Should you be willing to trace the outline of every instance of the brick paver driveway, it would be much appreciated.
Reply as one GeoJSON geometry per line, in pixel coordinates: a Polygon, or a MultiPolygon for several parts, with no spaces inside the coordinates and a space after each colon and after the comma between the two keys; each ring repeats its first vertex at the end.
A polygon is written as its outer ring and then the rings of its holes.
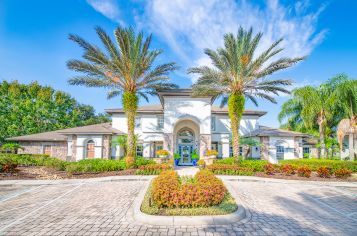
{"type": "Polygon", "coordinates": [[[142,225],[137,222],[132,222],[126,214],[138,192],[148,184],[148,180],[133,179],[129,181],[120,180],[111,182],[99,182],[94,181],[81,183],[75,181],[52,185],[25,185],[20,182],[16,184],[0,184],[0,235],[357,235],[357,185],[334,186],[320,185],[307,182],[301,182],[277,183],[273,181],[264,182],[249,181],[225,180],[226,184],[232,186],[234,190],[233,195],[241,199],[247,211],[247,218],[232,225],[214,226],[195,226],[179,227],[142,225]]]}

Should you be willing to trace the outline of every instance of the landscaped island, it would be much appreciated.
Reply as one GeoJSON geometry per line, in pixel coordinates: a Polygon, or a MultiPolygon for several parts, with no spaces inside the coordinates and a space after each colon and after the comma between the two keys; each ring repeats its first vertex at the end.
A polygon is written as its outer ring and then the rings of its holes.
{"type": "Polygon", "coordinates": [[[141,208],[142,212],[153,215],[222,215],[231,213],[237,210],[237,205],[231,196],[221,180],[214,176],[212,172],[205,170],[200,171],[193,177],[179,177],[175,171],[163,171],[159,176],[154,179],[145,196],[141,208]]]}

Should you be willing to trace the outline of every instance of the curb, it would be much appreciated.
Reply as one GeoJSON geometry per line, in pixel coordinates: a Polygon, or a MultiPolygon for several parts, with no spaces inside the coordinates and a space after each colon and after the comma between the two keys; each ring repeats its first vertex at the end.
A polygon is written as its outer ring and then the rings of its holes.
{"type": "MultiPolygon", "coordinates": [[[[139,223],[146,225],[159,226],[200,226],[207,225],[211,226],[220,225],[224,225],[236,223],[246,218],[246,211],[241,202],[235,195],[234,197],[238,206],[238,210],[230,214],[224,215],[202,216],[162,216],[150,215],[146,214],[141,211],[141,204],[148,189],[150,185],[149,181],[146,186],[139,193],[134,200],[132,207],[127,213],[127,217],[133,221],[139,223]]],[[[232,194],[232,186],[226,186],[229,192],[232,194]]]]}
{"type": "Polygon", "coordinates": [[[4,180],[0,181],[0,186],[24,185],[52,185],[67,184],[88,183],[107,182],[128,181],[148,181],[155,177],[156,176],[142,175],[130,175],[126,176],[117,176],[101,177],[97,178],[75,179],[70,179],[48,180],[4,180]]]}

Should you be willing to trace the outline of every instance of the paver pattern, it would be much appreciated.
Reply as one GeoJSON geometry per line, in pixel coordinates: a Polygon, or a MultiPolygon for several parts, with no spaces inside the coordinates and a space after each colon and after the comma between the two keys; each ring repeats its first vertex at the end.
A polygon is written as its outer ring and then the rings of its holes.
{"type": "Polygon", "coordinates": [[[247,210],[248,218],[231,225],[213,226],[196,226],[178,227],[142,225],[137,222],[133,222],[127,215],[135,196],[150,182],[142,180],[132,180],[130,181],[100,182],[48,185],[33,186],[29,185],[0,185],[0,235],[141,235],[280,235],[357,235],[357,187],[336,187],[322,186],[305,182],[287,184],[270,182],[258,182],[224,181],[234,188],[233,196],[240,198],[247,210]]]}

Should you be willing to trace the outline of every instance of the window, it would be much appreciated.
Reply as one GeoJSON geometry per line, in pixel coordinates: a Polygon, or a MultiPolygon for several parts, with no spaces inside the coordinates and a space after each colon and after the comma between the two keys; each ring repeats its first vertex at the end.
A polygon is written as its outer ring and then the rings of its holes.
{"type": "Polygon", "coordinates": [[[277,159],[284,159],[284,146],[276,146],[276,155],[277,159]]]}
{"type": "Polygon", "coordinates": [[[243,147],[239,147],[239,156],[243,156],[243,147]]]}
{"type": "Polygon", "coordinates": [[[86,148],[86,158],[91,159],[93,159],[95,155],[95,144],[93,140],[89,140],[87,143],[86,148]]]}
{"type": "Polygon", "coordinates": [[[158,116],[157,119],[157,128],[159,129],[163,129],[164,125],[164,117],[162,116],[158,116]]]}
{"type": "Polygon", "coordinates": [[[233,157],[233,148],[230,144],[229,151],[229,157],[233,157]]]}
{"type": "Polygon", "coordinates": [[[138,156],[142,157],[143,155],[143,144],[138,144],[136,147],[136,156],[138,156]]]}
{"type": "Polygon", "coordinates": [[[212,116],[211,117],[211,130],[214,131],[216,130],[216,117],[212,116]]]}
{"type": "Polygon", "coordinates": [[[154,156],[157,157],[158,157],[156,153],[156,151],[161,150],[163,150],[163,144],[161,143],[157,143],[159,144],[155,144],[154,156]]]}
{"type": "Polygon", "coordinates": [[[310,153],[311,153],[310,147],[303,147],[303,156],[304,158],[309,157],[310,157],[310,153]]]}
{"type": "Polygon", "coordinates": [[[141,126],[141,117],[136,117],[135,120],[135,126],[136,128],[140,128],[141,126]]]}
{"type": "Polygon", "coordinates": [[[51,156],[51,145],[44,145],[43,148],[43,154],[51,156]]]}

